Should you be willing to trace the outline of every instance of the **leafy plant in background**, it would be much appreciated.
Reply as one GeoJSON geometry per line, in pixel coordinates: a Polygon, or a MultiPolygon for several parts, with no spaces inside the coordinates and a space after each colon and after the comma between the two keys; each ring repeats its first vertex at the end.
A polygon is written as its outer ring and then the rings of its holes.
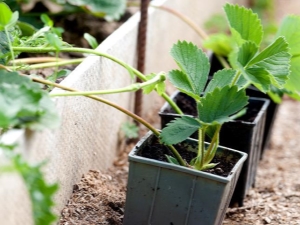
{"type": "MultiPolygon", "coordinates": [[[[27,128],[33,130],[39,130],[47,128],[56,128],[59,124],[59,119],[57,114],[55,111],[55,107],[48,94],[48,93],[42,90],[39,84],[33,83],[28,77],[24,77],[15,72],[8,72],[0,68],[0,102],[1,106],[0,113],[0,128],[2,136],[7,130],[12,129],[27,128]]],[[[32,165],[28,163],[23,159],[22,155],[15,152],[15,146],[9,146],[4,143],[0,143],[0,150],[9,160],[9,164],[0,166],[0,175],[4,172],[16,172],[20,174],[26,184],[32,204],[32,209],[34,221],[36,225],[45,225],[50,224],[57,218],[51,209],[54,203],[52,198],[58,188],[58,184],[47,184],[43,175],[42,170],[43,163],[36,165],[32,165]]]]}
{"type": "MultiPolygon", "coordinates": [[[[73,0],[58,0],[44,1],[40,0],[48,10],[48,11],[39,12],[38,15],[45,13],[53,15],[58,15],[74,13],[83,12],[91,14],[97,17],[105,18],[107,20],[119,20],[121,16],[125,13],[126,7],[126,0],[73,0]]],[[[3,2],[6,2],[13,11],[20,11],[21,20],[30,24],[40,24],[37,22],[33,22],[32,17],[36,17],[38,13],[31,13],[30,11],[34,6],[36,1],[26,0],[7,0],[3,2]]]]}

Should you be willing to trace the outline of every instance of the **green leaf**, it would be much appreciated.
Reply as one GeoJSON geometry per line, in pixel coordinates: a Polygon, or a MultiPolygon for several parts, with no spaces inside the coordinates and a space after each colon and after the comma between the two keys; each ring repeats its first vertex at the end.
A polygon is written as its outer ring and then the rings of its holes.
{"type": "Polygon", "coordinates": [[[243,77],[249,82],[251,83],[261,91],[265,93],[270,90],[270,86],[272,83],[271,79],[272,77],[270,73],[264,68],[256,67],[258,68],[252,67],[245,69],[244,71],[242,67],[241,69],[243,77]]]}
{"type": "Polygon", "coordinates": [[[136,138],[138,137],[138,133],[139,129],[137,125],[133,123],[129,122],[126,122],[122,124],[121,129],[125,135],[126,138],[136,138]]]}
{"type": "Polygon", "coordinates": [[[219,88],[214,89],[214,91],[206,94],[206,96],[201,99],[197,106],[198,110],[198,114],[199,120],[207,124],[216,124],[214,123],[221,124],[230,121],[230,116],[236,113],[242,109],[247,105],[248,97],[247,97],[244,89],[238,91],[238,86],[226,86],[221,89],[219,88]]]}
{"type": "Polygon", "coordinates": [[[4,70],[0,70],[0,128],[21,128],[26,127],[32,129],[53,128],[58,126],[59,122],[58,116],[55,110],[55,107],[47,92],[41,90],[40,86],[34,83],[29,79],[25,77],[20,76],[15,72],[7,72],[4,70]]]}
{"type": "Polygon", "coordinates": [[[227,3],[224,7],[225,12],[230,26],[231,31],[233,32],[233,36],[237,37],[238,36],[243,40],[247,41],[251,41],[258,45],[261,43],[263,36],[263,30],[261,22],[256,13],[253,13],[251,9],[247,9],[244,7],[227,3]]]}
{"type": "Polygon", "coordinates": [[[255,55],[258,51],[258,48],[256,44],[250,41],[248,41],[244,43],[240,48],[237,56],[237,60],[243,67],[246,66],[255,55]]]}
{"type": "Polygon", "coordinates": [[[2,2],[0,2],[0,31],[3,31],[5,27],[6,26],[8,25],[11,19],[13,14],[12,12],[6,3],[2,2]]]}
{"type": "MultiPolygon", "coordinates": [[[[179,41],[174,45],[171,50],[171,54],[174,59],[180,68],[181,70],[180,79],[175,78],[173,73],[169,73],[170,79],[174,86],[178,86],[185,87],[188,89],[185,92],[191,93],[189,95],[199,96],[202,92],[206,84],[210,68],[209,61],[207,57],[204,52],[195,45],[191,43],[187,43],[186,41],[181,42],[179,41]],[[187,83],[183,86],[182,86],[182,82],[187,83]]],[[[174,75],[178,74],[178,72],[174,75]]]]}
{"type": "Polygon", "coordinates": [[[61,69],[63,70],[59,70],[58,72],[55,71],[54,73],[47,77],[47,81],[48,80],[52,82],[56,82],[57,79],[66,77],[73,71],[66,69],[61,69]]]}
{"type": "Polygon", "coordinates": [[[169,163],[177,165],[181,165],[180,164],[177,159],[171,156],[167,155],[165,155],[169,163]]]}
{"type": "Polygon", "coordinates": [[[36,31],[35,27],[28,23],[20,21],[18,21],[17,24],[20,29],[22,34],[20,35],[25,36],[32,36],[36,31]]]}
{"type": "Polygon", "coordinates": [[[299,55],[300,53],[300,29],[299,31],[300,23],[300,16],[292,15],[287,15],[289,16],[285,17],[280,26],[278,30],[276,35],[277,37],[284,36],[289,45],[289,50],[290,54],[295,55],[299,55]]]}
{"type": "MultiPolygon", "coordinates": [[[[0,31],[0,64],[6,65],[8,60],[9,60],[10,56],[11,56],[9,44],[6,34],[4,31],[0,31]]],[[[11,36],[8,37],[12,38],[11,36]]]]}
{"type": "MultiPolygon", "coordinates": [[[[143,93],[145,94],[149,94],[155,89],[156,85],[157,84],[151,84],[153,85],[149,85],[145,87],[143,87],[143,93]]],[[[157,75],[154,73],[152,73],[146,76],[147,81],[152,79],[157,75]]]]}
{"type": "Polygon", "coordinates": [[[15,149],[16,145],[13,146],[0,143],[0,151],[9,159],[10,163],[4,166],[0,166],[0,173],[6,172],[15,172],[20,174],[23,179],[28,191],[31,202],[33,215],[34,225],[51,225],[58,217],[53,213],[52,208],[55,203],[53,199],[54,195],[58,189],[58,184],[49,184],[47,183],[42,171],[42,168],[45,163],[41,163],[37,165],[32,165],[25,161],[22,155],[16,153],[15,149]]]}
{"type": "Polygon", "coordinates": [[[195,94],[194,92],[193,85],[189,80],[185,73],[179,70],[173,70],[169,72],[168,76],[170,81],[177,89],[186,94],[197,100],[200,100],[200,94],[195,94]]]}
{"type": "Polygon", "coordinates": [[[103,0],[99,1],[91,0],[67,0],[65,1],[71,4],[71,5],[75,5],[80,6],[86,10],[90,11],[93,14],[100,17],[104,17],[108,20],[118,20],[123,13],[124,15],[126,8],[126,0],[103,0]]]}
{"type": "Polygon", "coordinates": [[[300,25],[300,16],[292,15],[288,15],[290,16],[285,17],[280,26],[277,33],[277,36],[284,36],[286,40],[289,44],[289,52],[292,56],[291,61],[291,66],[290,68],[291,72],[289,78],[284,86],[284,88],[288,90],[287,94],[293,98],[297,99],[299,98],[300,86],[300,33],[299,29],[300,25]]]}
{"type": "Polygon", "coordinates": [[[213,78],[209,83],[206,88],[205,91],[205,95],[210,92],[211,92],[216,88],[222,88],[225,86],[230,85],[233,80],[235,76],[237,71],[232,69],[222,69],[224,70],[220,70],[215,73],[214,72],[213,78]]]}
{"type": "Polygon", "coordinates": [[[291,72],[289,78],[286,83],[284,87],[286,89],[287,89],[292,92],[300,92],[300,55],[296,57],[293,57],[291,60],[291,68],[290,66],[291,72]]]}
{"type": "Polygon", "coordinates": [[[95,38],[91,35],[88,33],[84,33],[84,37],[89,44],[93,49],[96,49],[98,46],[99,45],[96,39],[97,38],[95,38]]]}
{"type": "Polygon", "coordinates": [[[164,129],[162,129],[160,137],[162,142],[168,145],[176,144],[185,140],[189,137],[201,127],[201,124],[195,119],[191,117],[185,116],[180,117],[182,118],[177,118],[169,123],[167,125],[164,129]]]}
{"type": "Polygon", "coordinates": [[[47,14],[42,14],[41,17],[41,19],[45,26],[53,27],[54,23],[47,14]]]}
{"type": "Polygon", "coordinates": [[[283,37],[279,37],[270,45],[252,59],[248,64],[248,69],[252,68],[254,69],[259,68],[263,68],[271,74],[271,81],[273,85],[279,88],[283,87],[288,78],[289,73],[290,61],[291,55],[287,52],[289,51],[288,44],[283,37]]]}
{"type": "Polygon", "coordinates": [[[208,48],[206,49],[211,49],[215,54],[223,56],[228,56],[228,55],[233,49],[234,44],[232,38],[225,34],[220,33],[218,34],[213,34],[209,36],[209,38],[204,40],[203,43],[203,47],[208,48]]]}
{"type": "Polygon", "coordinates": [[[62,45],[62,40],[57,35],[53,33],[46,33],[45,36],[50,46],[54,47],[57,50],[55,51],[59,51],[61,48],[63,44],[62,45]]]}

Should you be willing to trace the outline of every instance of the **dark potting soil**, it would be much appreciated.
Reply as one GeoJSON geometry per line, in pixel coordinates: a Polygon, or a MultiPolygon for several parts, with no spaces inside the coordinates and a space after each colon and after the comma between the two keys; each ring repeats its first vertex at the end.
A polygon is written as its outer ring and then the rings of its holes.
{"type": "MultiPolygon", "coordinates": [[[[178,106],[182,111],[185,115],[190,115],[196,117],[197,115],[197,108],[195,100],[191,97],[183,93],[179,93],[175,98],[174,100],[178,106]]],[[[252,104],[251,102],[250,102],[247,107],[247,111],[246,114],[234,120],[237,121],[242,121],[253,122],[257,115],[261,107],[248,107],[253,105],[252,104]]],[[[162,112],[165,113],[169,113],[176,114],[174,110],[170,107],[167,108],[167,109],[162,112]]]]}
{"type": "MultiPolygon", "coordinates": [[[[137,153],[137,155],[147,158],[156,160],[164,162],[168,162],[166,156],[164,155],[169,155],[174,157],[173,153],[170,151],[168,147],[163,145],[156,139],[151,142],[151,145],[149,144],[142,147],[137,153]]],[[[203,171],[213,174],[225,177],[227,177],[230,173],[232,169],[239,159],[238,155],[231,157],[229,160],[224,153],[224,155],[220,155],[216,154],[215,158],[210,162],[213,163],[218,163],[218,165],[211,169],[203,171]]],[[[174,146],[182,157],[183,159],[189,163],[192,159],[196,157],[197,154],[194,152],[188,151],[185,143],[181,143],[174,145],[174,146]]],[[[195,148],[197,147],[196,144],[192,147],[195,148]]]]}

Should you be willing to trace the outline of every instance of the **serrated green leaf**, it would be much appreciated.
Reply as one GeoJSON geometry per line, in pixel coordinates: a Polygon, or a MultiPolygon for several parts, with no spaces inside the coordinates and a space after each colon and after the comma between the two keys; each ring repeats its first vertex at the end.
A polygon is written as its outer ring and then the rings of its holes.
{"type": "Polygon", "coordinates": [[[256,67],[250,67],[252,68],[248,68],[245,70],[241,69],[243,77],[248,81],[251,83],[261,91],[265,93],[270,90],[270,86],[272,83],[271,79],[272,77],[270,73],[264,68],[259,67],[255,68],[256,67]]]}
{"type": "Polygon", "coordinates": [[[167,125],[164,129],[162,129],[160,137],[162,142],[168,145],[176,144],[182,141],[183,141],[189,137],[201,127],[201,124],[195,119],[191,117],[185,116],[180,117],[182,118],[177,118],[169,123],[167,125]]]}
{"type": "Polygon", "coordinates": [[[227,3],[224,7],[224,8],[231,30],[238,33],[243,40],[247,41],[251,41],[258,45],[261,43],[263,36],[263,30],[261,22],[256,13],[253,13],[251,9],[247,9],[244,7],[227,3]]]}
{"type": "Polygon", "coordinates": [[[12,128],[10,127],[21,128],[26,127],[32,129],[53,128],[58,126],[59,122],[58,116],[55,110],[54,104],[51,100],[47,92],[41,90],[40,86],[34,83],[26,77],[22,77],[15,72],[7,72],[3,70],[0,70],[0,127],[3,128],[12,128]]]}
{"type": "Polygon", "coordinates": [[[300,29],[299,31],[300,23],[300,16],[294,15],[290,15],[286,16],[279,27],[279,28],[276,35],[277,37],[284,36],[289,45],[289,50],[290,54],[295,55],[299,55],[300,53],[300,29]]]}
{"type": "Polygon", "coordinates": [[[215,54],[223,56],[228,56],[228,55],[233,49],[234,44],[232,38],[229,36],[225,34],[219,33],[221,34],[214,34],[209,36],[209,38],[204,40],[203,43],[203,47],[204,47],[213,51],[215,54]]]}
{"type": "Polygon", "coordinates": [[[237,60],[243,67],[246,66],[255,55],[258,51],[258,46],[254,43],[250,41],[247,41],[240,47],[238,53],[237,60]]]}
{"type": "MultiPolygon", "coordinates": [[[[184,81],[188,87],[186,91],[196,96],[201,94],[206,84],[210,68],[210,66],[208,58],[202,50],[195,45],[191,43],[187,43],[186,41],[178,41],[177,44],[174,44],[171,50],[171,54],[174,59],[180,68],[182,73],[179,75],[182,79],[184,75],[184,81]]],[[[177,79],[172,79],[171,81],[174,86],[179,86],[183,84],[174,83],[172,81],[181,81],[177,79]]]]}
{"type": "Polygon", "coordinates": [[[291,60],[291,68],[290,66],[291,72],[289,78],[286,83],[284,87],[285,88],[292,92],[300,92],[300,55],[297,57],[293,57],[291,60]]]}
{"type": "Polygon", "coordinates": [[[12,12],[6,3],[2,2],[0,2],[0,31],[3,31],[5,27],[6,26],[8,25],[10,21],[13,14],[12,12]]]}
{"type": "Polygon", "coordinates": [[[248,68],[263,68],[271,74],[271,80],[273,85],[280,88],[284,85],[288,78],[289,73],[290,61],[291,55],[287,52],[289,51],[288,44],[283,37],[279,37],[270,45],[252,59],[248,64],[248,68]]]}
{"type": "Polygon", "coordinates": [[[122,124],[121,129],[124,133],[126,138],[137,138],[138,136],[139,127],[135,124],[130,122],[126,122],[122,124]]]}
{"type": "Polygon", "coordinates": [[[248,97],[247,97],[244,89],[238,91],[238,86],[226,86],[221,89],[219,88],[214,89],[214,91],[206,94],[197,105],[198,111],[198,119],[204,123],[211,124],[216,124],[214,123],[221,124],[230,121],[230,116],[236,113],[242,109],[247,105],[248,101],[248,97]]]}
{"type": "Polygon", "coordinates": [[[215,73],[214,72],[213,78],[209,83],[206,88],[205,91],[205,95],[208,93],[213,91],[216,87],[222,88],[227,85],[230,85],[234,78],[236,74],[236,70],[230,69],[222,69],[224,70],[220,70],[215,73]]]}
{"type": "Polygon", "coordinates": [[[194,89],[193,89],[192,85],[189,80],[185,73],[179,70],[173,70],[169,72],[168,76],[170,81],[177,89],[186,94],[197,100],[200,100],[200,93],[199,95],[194,93],[194,89]]]}
{"type": "Polygon", "coordinates": [[[300,23],[300,16],[292,15],[288,15],[290,16],[285,17],[280,26],[277,33],[277,36],[284,36],[286,40],[289,44],[289,51],[292,56],[291,61],[290,74],[289,78],[283,88],[288,90],[287,94],[293,98],[297,99],[299,98],[300,86],[300,33],[299,29],[300,23]]]}

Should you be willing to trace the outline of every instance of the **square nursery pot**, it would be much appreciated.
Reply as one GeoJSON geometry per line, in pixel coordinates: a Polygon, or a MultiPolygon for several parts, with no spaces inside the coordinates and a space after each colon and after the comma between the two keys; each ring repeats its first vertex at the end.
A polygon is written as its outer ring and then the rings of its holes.
{"type": "MultiPolygon", "coordinates": [[[[267,109],[265,125],[263,139],[262,143],[261,158],[263,157],[263,154],[266,148],[268,148],[273,127],[278,110],[280,104],[275,103],[269,96],[269,95],[264,93],[260,91],[255,87],[251,86],[246,89],[246,94],[250,97],[255,97],[269,99],[270,101],[269,105],[267,109]]],[[[211,66],[210,75],[209,73],[210,79],[212,79],[214,72],[215,72],[223,68],[223,67],[213,53],[209,53],[209,55],[211,66]]]]}
{"type": "MultiPolygon", "coordinates": [[[[255,180],[258,163],[261,155],[262,142],[263,138],[266,115],[266,111],[270,100],[261,98],[254,98],[250,97],[248,106],[247,114],[233,121],[223,124],[220,134],[220,145],[247,153],[248,157],[243,166],[241,173],[231,200],[230,206],[243,205],[244,198],[250,188],[255,185],[255,180]]],[[[171,97],[186,115],[196,116],[197,113],[195,100],[183,93],[176,91],[171,97]]],[[[174,113],[168,103],[165,103],[159,113],[161,120],[161,125],[162,129],[166,124],[178,117],[180,117],[180,115],[174,113]]],[[[190,137],[196,138],[199,136],[195,133],[190,137]]]]}
{"type": "MultiPolygon", "coordinates": [[[[219,147],[215,156],[223,157],[224,162],[235,158],[232,169],[230,169],[226,176],[222,176],[192,169],[149,158],[146,158],[147,152],[157,152],[157,145],[164,149],[161,155],[167,154],[171,155],[166,147],[158,144],[157,139],[150,131],[143,139],[141,139],[129,154],[129,173],[126,200],[124,220],[124,225],[144,225],[148,224],[185,225],[221,225],[224,217],[243,164],[247,157],[246,153],[241,152],[224,147],[219,147]]],[[[193,139],[188,139],[180,144],[191,154],[196,155],[197,144],[197,140],[193,139]]]]}

